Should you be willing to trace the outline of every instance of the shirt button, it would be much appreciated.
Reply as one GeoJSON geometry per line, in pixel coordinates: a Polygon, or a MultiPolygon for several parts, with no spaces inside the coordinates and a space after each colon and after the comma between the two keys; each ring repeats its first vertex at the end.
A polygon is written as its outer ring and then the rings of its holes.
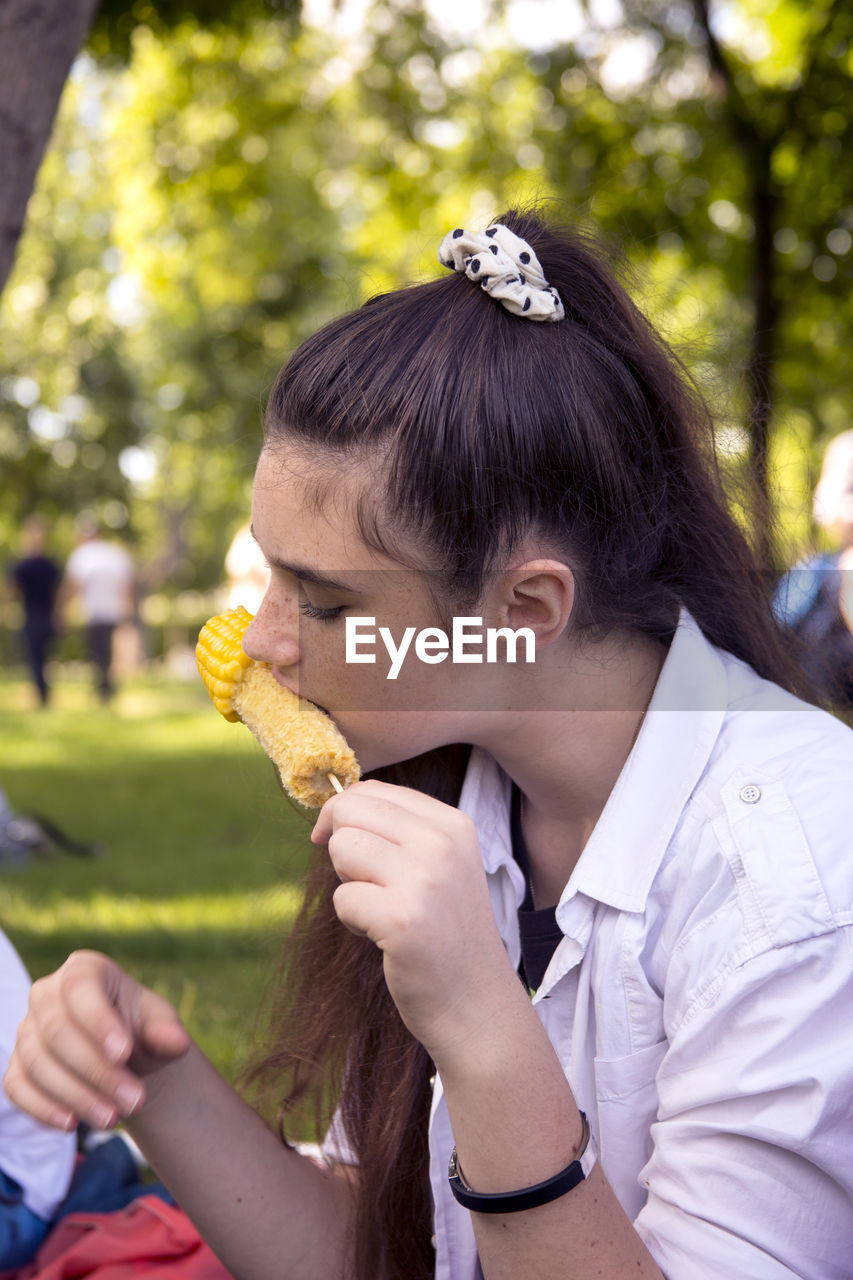
{"type": "Polygon", "coordinates": [[[752,784],[748,784],[741,788],[739,795],[740,800],[747,804],[754,804],[761,798],[761,789],[756,785],[752,784]]]}

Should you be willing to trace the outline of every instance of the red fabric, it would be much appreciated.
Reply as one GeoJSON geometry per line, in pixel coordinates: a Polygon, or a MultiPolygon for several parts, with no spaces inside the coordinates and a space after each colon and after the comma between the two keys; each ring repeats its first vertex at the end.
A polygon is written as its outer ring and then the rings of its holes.
{"type": "Polygon", "coordinates": [[[60,1221],[45,1241],[32,1263],[15,1273],[15,1280],[79,1280],[84,1276],[96,1280],[130,1280],[135,1277],[168,1277],[172,1280],[230,1280],[229,1273],[204,1242],[184,1212],[153,1195],[146,1195],[135,1200],[121,1211],[109,1213],[76,1213],[60,1221]]]}

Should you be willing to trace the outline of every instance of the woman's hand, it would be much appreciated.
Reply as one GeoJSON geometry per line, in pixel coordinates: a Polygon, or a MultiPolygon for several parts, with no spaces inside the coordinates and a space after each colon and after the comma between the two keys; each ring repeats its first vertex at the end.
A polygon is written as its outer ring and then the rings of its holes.
{"type": "Polygon", "coordinates": [[[165,999],[134,981],[106,956],[91,951],[74,952],[58,971],[32,984],[28,1013],[19,1028],[17,1042],[3,1084],[13,1103],[47,1125],[70,1130],[81,1120],[98,1128],[107,1128],[138,1110],[147,1096],[143,1079],[152,1077],[160,1067],[185,1053],[191,1042],[173,1007],[165,999]]]}
{"type": "Polygon", "coordinates": [[[476,831],[470,819],[460,811],[420,792],[374,780],[355,784],[325,803],[312,833],[313,842],[326,845],[341,884],[334,894],[334,906],[341,921],[354,932],[367,936],[383,951],[386,982],[403,1020],[438,1065],[443,1054],[464,1052],[502,1012],[508,986],[519,987],[495,924],[476,831]]]}

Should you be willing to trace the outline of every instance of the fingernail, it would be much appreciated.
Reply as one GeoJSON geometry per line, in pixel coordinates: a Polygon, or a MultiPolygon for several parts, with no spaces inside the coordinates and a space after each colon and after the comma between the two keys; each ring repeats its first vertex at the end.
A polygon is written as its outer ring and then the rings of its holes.
{"type": "Polygon", "coordinates": [[[116,1090],[115,1096],[119,1106],[123,1115],[128,1116],[139,1106],[142,1100],[142,1091],[137,1087],[123,1082],[116,1090]]]}
{"type": "Polygon", "coordinates": [[[115,1119],[113,1109],[103,1104],[97,1103],[90,1106],[89,1113],[93,1124],[96,1128],[103,1129],[110,1127],[115,1119]]]}
{"type": "Polygon", "coordinates": [[[111,1032],[105,1037],[104,1046],[107,1053],[113,1060],[117,1060],[121,1058],[126,1050],[127,1044],[126,1038],[119,1033],[115,1032],[111,1032]]]}

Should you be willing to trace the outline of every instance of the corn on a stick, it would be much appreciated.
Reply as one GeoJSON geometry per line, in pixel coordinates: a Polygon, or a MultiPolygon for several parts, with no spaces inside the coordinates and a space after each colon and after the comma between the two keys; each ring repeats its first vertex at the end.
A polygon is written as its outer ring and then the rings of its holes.
{"type": "Polygon", "coordinates": [[[328,715],[307,700],[299,698],[277,682],[268,664],[254,661],[242,650],[242,637],[253,616],[242,606],[211,618],[202,629],[195,650],[199,671],[215,706],[226,719],[245,723],[278,768],[283,786],[299,803],[318,809],[335,790],[340,791],[361,776],[354,754],[328,715]]]}

